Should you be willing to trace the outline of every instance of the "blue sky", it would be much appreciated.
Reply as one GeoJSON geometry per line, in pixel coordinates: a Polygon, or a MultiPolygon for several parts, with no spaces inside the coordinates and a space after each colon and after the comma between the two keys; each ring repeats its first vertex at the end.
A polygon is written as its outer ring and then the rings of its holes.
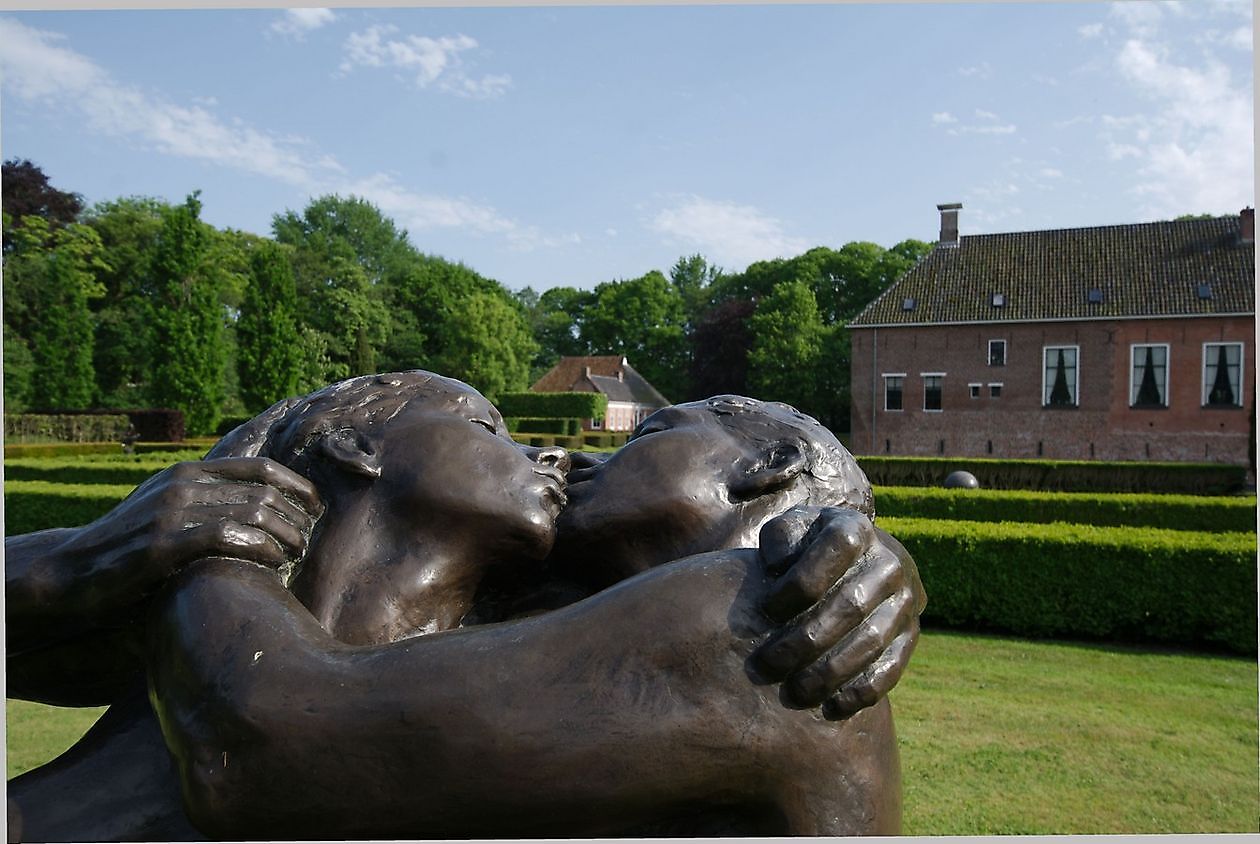
{"type": "Polygon", "coordinates": [[[669,267],[682,255],[698,252],[727,269],[821,245],[937,237],[937,203],[960,201],[962,234],[1137,222],[1201,212],[1231,214],[1255,202],[1252,10],[1249,1],[1131,2],[1118,3],[989,3],[417,8],[0,11],[0,152],[39,163],[57,186],[96,201],[137,194],[177,201],[200,188],[207,222],[267,234],[272,215],[331,192],[364,196],[397,222],[420,250],[462,262],[512,288],[592,285],[669,267]]]}

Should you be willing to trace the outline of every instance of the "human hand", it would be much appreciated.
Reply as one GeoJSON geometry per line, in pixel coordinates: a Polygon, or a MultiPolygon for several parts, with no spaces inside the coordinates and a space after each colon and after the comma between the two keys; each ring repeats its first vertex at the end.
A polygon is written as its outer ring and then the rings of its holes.
{"type": "Polygon", "coordinates": [[[177,463],[142,483],[121,504],[104,517],[76,531],[61,550],[64,559],[76,561],[67,592],[84,594],[98,611],[133,604],[159,587],[170,575],[194,560],[205,557],[226,557],[258,563],[288,573],[305,552],[313,526],[324,508],[312,483],[274,460],[252,457],[234,457],[177,463]]]}
{"type": "Polygon", "coordinates": [[[877,702],[897,683],[906,667],[919,635],[918,617],[927,601],[914,561],[902,545],[856,510],[828,507],[798,506],[765,524],[760,534],[760,553],[768,571],[779,576],[766,598],[764,612],[772,619],[784,626],[753,654],[755,668],[769,679],[782,681],[787,700],[804,708],[821,705],[826,718],[843,719],[877,702]]]}

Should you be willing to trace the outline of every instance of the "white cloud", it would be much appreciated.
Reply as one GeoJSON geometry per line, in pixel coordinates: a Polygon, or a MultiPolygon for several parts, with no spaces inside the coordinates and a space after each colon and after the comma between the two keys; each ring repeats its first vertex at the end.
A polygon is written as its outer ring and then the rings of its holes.
{"type": "Polygon", "coordinates": [[[1092,24],[1084,25],[1078,28],[1078,33],[1081,38],[1088,40],[1098,38],[1103,32],[1103,23],[1094,23],[1092,24]]]}
{"type": "Polygon", "coordinates": [[[121,84],[93,62],[64,46],[64,38],[0,16],[0,84],[6,94],[43,109],[63,109],[78,115],[97,133],[126,141],[165,155],[200,161],[280,181],[312,195],[334,193],[355,195],[371,201],[409,230],[445,227],[501,236],[515,248],[561,247],[581,241],[576,234],[552,236],[501,215],[490,206],[462,198],[445,197],[413,191],[383,173],[355,179],[335,157],[315,150],[309,140],[285,137],[248,126],[238,119],[225,120],[203,107],[174,104],[133,87],[121,84]]]}
{"type": "Polygon", "coordinates": [[[975,77],[985,79],[991,75],[991,65],[986,61],[974,66],[969,66],[958,68],[958,74],[965,77],[975,77]]]}
{"type": "Polygon", "coordinates": [[[809,246],[803,239],[785,234],[780,221],[764,214],[754,207],[692,195],[679,197],[672,206],[659,210],[649,224],[650,229],[671,239],[698,248],[715,262],[725,266],[746,266],[752,262],[801,253],[809,246]]]}
{"type": "Polygon", "coordinates": [[[988,111],[976,108],[973,113],[976,119],[983,122],[964,125],[959,125],[959,120],[949,113],[933,114],[933,125],[948,126],[946,133],[953,136],[976,135],[1009,135],[1017,133],[1017,127],[1012,124],[1002,124],[998,115],[988,111]]]}
{"type": "Polygon", "coordinates": [[[329,8],[292,8],[286,10],[283,16],[270,25],[271,30],[284,36],[301,40],[306,34],[331,23],[337,19],[337,15],[329,8]]]}
{"type": "Polygon", "coordinates": [[[410,35],[391,39],[399,30],[393,25],[378,25],[350,35],[344,45],[345,57],[340,66],[341,73],[349,73],[357,67],[392,68],[410,72],[417,87],[424,88],[434,86],[441,90],[461,96],[483,99],[501,96],[511,85],[511,77],[503,74],[472,78],[463,70],[461,54],[479,47],[476,40],[463,34],[438,38],[410,35]]]}
{"type": "Polygon", "coordinates": [[[1148,200],[1147,212],[1153,215],[1230,211],[1253,201],[1254,157],[1253,98],[1246,81],[1235,83],[1228,68],[1210,57],[1198,66],[1177,63],[1166,46],[1131,38],[1125,43],[1114,63],[1121,76],[1154,105],[1154,112],[1122,119],[1106,119],[1110,155],[1115,159],[1133,158],[1138,162],[1140,183],[1133,189],[1148,200]]]}
{"type": "Polygon", "coordinates": [[[1051,168],[1047,167],[1040,170],[1039,173],[1043,178],[1054,179],[1058,179],[1063,177],[1063,172],[1055,168],[1051,168]]]}

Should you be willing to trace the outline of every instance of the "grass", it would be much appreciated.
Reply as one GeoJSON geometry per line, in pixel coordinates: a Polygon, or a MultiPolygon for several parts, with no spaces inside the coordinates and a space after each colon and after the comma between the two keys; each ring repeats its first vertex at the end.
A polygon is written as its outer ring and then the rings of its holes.
{"type": "MultiPolygon", "coordinates": [[[[1258,767],[1257,665],[1254,661],[1227,657],[1024,640],[929,630],[924,633],[906,677],[893,693],[903,770],[905,835],[930,835],[1259,832],[1260,828],[1260,773],[1258,767]]],[[[66,710],[9,700],[7,713],[9,778],[59,753],[95,720],[101,710],[66,710]]]]}
{"type": "Polygon", "coordinates": [[[1249,659],[1014,639],[926,630],[906,676],[892,694],[903,764],[905,834],[919,835],[1260,832],[1260,770],[1258,766],[1257,664],[1249,659]]]}

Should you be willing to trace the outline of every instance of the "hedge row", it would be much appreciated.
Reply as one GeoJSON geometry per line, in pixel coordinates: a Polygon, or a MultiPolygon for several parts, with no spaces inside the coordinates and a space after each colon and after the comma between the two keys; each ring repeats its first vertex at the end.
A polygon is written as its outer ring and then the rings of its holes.
{"type": "Polygon", "coordinates": [[[1209,495],[1227,494],[1242,488],[1246,482],[1246,467],[1222,464],[1032,460],[1007,460],[972,458],[947,458],[863,456],[857,460],[872,483],[881,486],[940,486],[948,475],[959,469],[974,474],[983,489],[1019,489],[1072,492],[1128,492],[1209,495]]]}
{"type": "Polygon", "coordinates": [[[575,417],[560,418],[556,417],[505,417],[505,422],[510,433],[526,433],[549,434],[565,436],[576,436],[582,433],[582,419],[575,417]]]}
{"type": "Polygon", "coordinates": [[[516,432],[511,435],[513,439],[522,444],[537,447],[559,446],[568,450],[579,450],[583,448],[606,449],[617,448],[625,444],[629,436],[629,432],[615,432],[611,433],[585,432],[577,436],[570,436],[516,432]]]}
{"type": "Polygon", "coordinates": [[[94,443],[109,442],[120,443],[131,426],[129,418],[124,414],[48,414],[23,413],[19,414],[4,414],[4,437],[6,442],[45,442],[94,443]]]}
{"type": "Polygon", "coordinates": [[[118,455],[72,458],[22,458],[6,460],[4,464],[5,481],[40,481],[69,484],[138,484],[175,462],[201,459],[202,451],[186,451],[137,455],[118,455]]]}
{"type": "Polygon", "coordinates": [[[1185,646],[1211,646],[1249,654],[1257,653],[1257,602],[1256,536],[1249,533],[1192,533],[1146,528],[938,521],[881,517],[879,525],[902,541],[916,560],[929,599],[923,621],[948,626],[1005,632],[1023,636],[1152,642],[1185,646]]]}
{"type": "Polygon", "coordinates": [[[179,442],[185,439],[185,420],[181,410],[166,408],[131,408],[129,409],[91,409],[87,410],[73,409],[57,409],[53,410],[33,409],[27,414],[35,414],[67,416],[127,415],[130,424],[135,427],[140,439],[153,442],[179,442]]]}
{"type": "MultiPolygon", "coordinates": [[[[4,460],[19,458],[49,458],[79,456],[90,456],[94,457],[110,455],[126,456],[119,443],[46,443],[4,445],[4,460]]],[[[136,455],[163,453],[171,453],[178,454],[195,450],[200,458],[217,440],[213,438],[191,438],[178,443],[158,442],[142,442],[135,445],[134,450],[136,455]]]]}
{"type": "Polygon", "coordinates": [[[1049,492],[1018,490],[976,490],[923,487],[875,487],[876,510],[881,516],[963,520],[993,522],[1082,523],[1105,526],[1156,527],[1175,530],[1220,532],[1256,530],[1256,497],[1164,495],[1132,493],[1105,494],[1049,492]]]}
{"type": "Polygon", "coordinates": [[[531,392],[504,393],[499,399],[497,406],[504,416],[525,417],[551,417],[604,418],[607,406],[607,396],[601,393],[577,392],[537,393],[531,392]]]}
{"type": "Polygon", "coordinates": [[[71,527],[89,523],[108,512],[132,491],[134,485],[84,484],[51,483],[44,481],[6,481],[4,488],[4,532],[7,537],[54,527],[71,527]]]}

